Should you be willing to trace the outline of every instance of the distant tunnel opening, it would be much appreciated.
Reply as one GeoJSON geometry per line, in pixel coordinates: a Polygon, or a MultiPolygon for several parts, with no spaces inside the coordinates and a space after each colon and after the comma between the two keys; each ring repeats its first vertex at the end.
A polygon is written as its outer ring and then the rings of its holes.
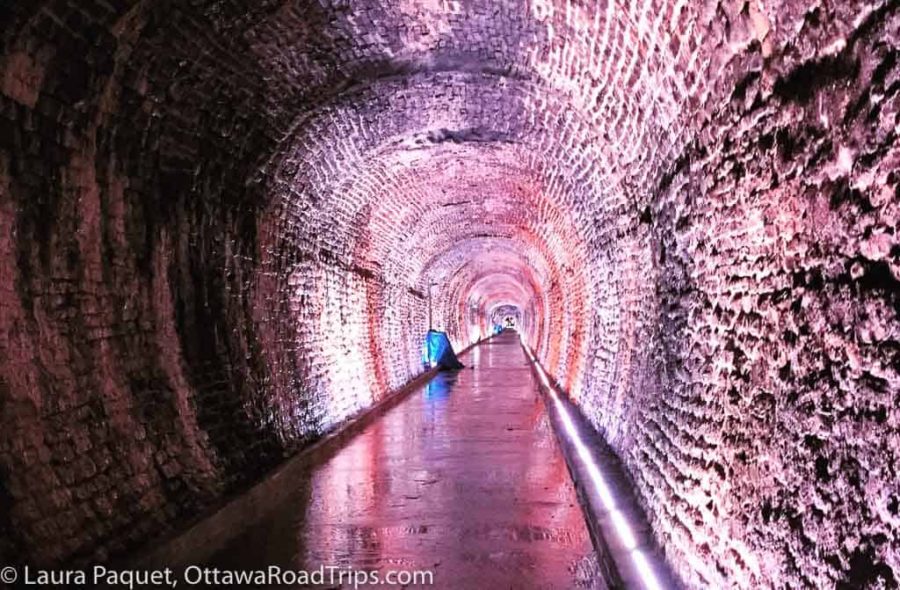
{"type": "Polygon", "coordinates": [[[422,374],[422,341],[431,321],[459,350],[512,321],[526,343],[626,464],[666,559],[689,587],[895,583],[900,573],[897,497],[900,273],[900,117],[899,16],[897,2],[530,2],[369,1],[338,3],[207,1],[184,3],[37,0],[0,6],[0,531],[0,562],[84,563],[124,557],[252,483],[288,457],[422,374]]]}

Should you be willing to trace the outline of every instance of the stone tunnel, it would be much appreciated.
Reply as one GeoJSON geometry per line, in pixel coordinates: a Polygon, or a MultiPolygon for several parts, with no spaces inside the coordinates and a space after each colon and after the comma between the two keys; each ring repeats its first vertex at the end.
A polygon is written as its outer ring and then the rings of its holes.
{"type": "MultiPolygon", "coordinates": [[[[538,376],[620,468],[666,580],[683,588],[892,588],[900,576],[900,1],[887,0],[4,0],[0,13],[0,566],[56,568],[125,563],[209,517],[383,404],[398,403],[375,422],[405,411],[396,397],[434,377],[421,356],[428,328],[445,332],[464,364],[458,383],[494,389],[451,408],[462,413],[487,403],[512,414],[527,405],[527,437],[548,426],[538,376]],[[509,372],[526,396],[503,399],[502,355],[536,372],[509,372]],[[519,334],[492,336],[502,315],[519,334]]],[[[547,441],[510,446],[510,453],[549,453],[522,473],[584,490],[547,441]]],[[[412,441],[425,418],[413,411],[389,427],[412,441]]],[[[387,454],[375,448],[349,462],[377,465],[387,454]]],[[[330,504],[354,501],[339,484],[330,504]]],[[[313,501],[297,521],[320,518],[313,501]]],[[[476,587],[437,577],[438,587],[476,587]]],[[[514,587],[532,587],[523,569],[514,587]]],[[[591,527],[581,513],[566,522],[591,527]]]]}

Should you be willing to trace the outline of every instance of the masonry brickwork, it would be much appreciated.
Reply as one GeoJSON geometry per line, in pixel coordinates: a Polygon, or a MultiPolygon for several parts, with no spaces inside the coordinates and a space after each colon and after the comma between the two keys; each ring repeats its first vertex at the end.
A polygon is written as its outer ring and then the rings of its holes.
{"type": "Polygon", "coordinates": [[[421,346],[429,315],[461,347],[488,333],[490,313],[502,304],[522,310],[524,337],[628,466],[665,557],[688,587],[855,587],[900,582],[900,497],[897,490],[900,413],[900,146],[900,3],[893,1],[737,0],[600,2],[407,0],[242,1],[35,0],[0,4],[0,562],[54,564],[102,561],[127,555],[257,480],[280,461],[422,373],[421,346]]]}

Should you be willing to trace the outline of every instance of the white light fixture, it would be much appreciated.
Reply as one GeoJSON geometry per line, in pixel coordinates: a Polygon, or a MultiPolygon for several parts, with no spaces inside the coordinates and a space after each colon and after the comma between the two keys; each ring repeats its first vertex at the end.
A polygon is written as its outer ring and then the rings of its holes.
{"type": "Polygon", "coordinates": [[[617,536],[622,545],[629,554],[644,586],[648,590],[663,590],[646,555],[638,548],[638,541],[624,514],[618,509],[614,498],[596,460],[583,440],[567,408],[541,365],[536,359],[529,347],[525,346],[524,339],[520,332],[520,340],[529,359],[534,365],[541,381],[553,401],[565,431],[566,436],[571,443],[583,465],[604,508],[607,512],[617,536]]]}

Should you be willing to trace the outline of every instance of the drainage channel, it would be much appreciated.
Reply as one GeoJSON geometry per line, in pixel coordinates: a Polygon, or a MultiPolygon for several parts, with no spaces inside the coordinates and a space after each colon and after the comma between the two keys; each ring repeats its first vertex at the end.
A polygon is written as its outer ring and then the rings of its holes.
{"type": "Polygon", "coordinates": [[[597,552],[602,574],[611,588],[628,588],[652,590],[677,589],[681,586],[663,558],[661,552],[653,539],[648,521],[636,498],[630,479],[616,454],[588,422],[578,407],[573,404],[548,374],[523,340],[522,346],[540,382],[546,406],[588,522],[588,526],[597,552]]]}

